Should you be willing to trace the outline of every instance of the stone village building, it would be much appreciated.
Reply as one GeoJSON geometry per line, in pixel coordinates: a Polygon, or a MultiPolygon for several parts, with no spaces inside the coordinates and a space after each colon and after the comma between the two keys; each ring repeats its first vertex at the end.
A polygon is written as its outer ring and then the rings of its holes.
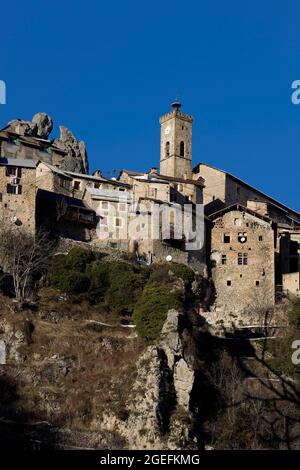
{"type": "Polygon", "coordinates": [[[161,133],[160,148],[160,170],[152,168],[144,173],[123,169],[117,178],[104,178],[99,170],[90,176],[84,142],[77,140],[68,129],[60,126],[61,134],[58,139],[48,140],[53,125],[51,119],[44,113],[36,114],[31,122],[17,120],[13,121],[0,131],[0,218],[17,227],[22,226],[33,234],[41,226],[64,238],[83,241],[97,247],[130,251],[138,250],[148,263],[170,260],[190,264],[201,273],[212,277],[215,288],[215,302],[210,308],[227,312],[242,311],[253,304],[273,305],[277,294],[288,292],[294,295],[300,295],[300,214],[277,201],[227,172],[201,162],[192,168],[192,131],[193,117],[181,112],[181,103],[175,101],[170,112],[160,118],[161,133]],[[191,207],[191,217],[193,226],[197,205],[204,205],[206,238],[204,246],[199,245],[198,249],[188,249],[189,234],[180,238],[174,236],[181,211],[186,203],[191,207]],[[153,239],[151,229],[154,224],[155,204],[169,208],[168,217],[169,231],[165,232],[159,218],[158,238],[153,239]],[[131,235],[130,228],[133,223],[136,236],[131,235]]]}

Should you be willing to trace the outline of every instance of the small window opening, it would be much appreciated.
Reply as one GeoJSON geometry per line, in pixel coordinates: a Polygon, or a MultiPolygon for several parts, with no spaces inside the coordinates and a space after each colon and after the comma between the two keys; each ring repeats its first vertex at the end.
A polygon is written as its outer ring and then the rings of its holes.
{"type": "Polygon", "coordinates": [[[79,191],[80,189],[80,181],[74,181],[73,186],[74,190],[79,191]]]}
{"type": "Polygon", "coordinates": [[[180,156],[183,157],[184,157],[185,150],[184,147],[184,141],[181,141],[180,144],[180,156]]]}
{"type": "Polygon", "coordinates": [[[170,143],[168,140],[165,145],[165,156],[168,157],[169,157],[170,153],[170,143]]]}
{"type": "Polygon", "coordinates": [[[231,280],[227,280],[227,286],[231,286],[231,280]]]}
{"type": "Polygon", "coordinates": [[[230,234],[228,233],[224,233],[223,238],[223,242],[226,243],[230,243],[230,234]]]}
{"type": "Polygon", "coordinates": [[[222,265],[226,265],[227,261],[227,256],[226,255],[222,255],[222,261],[221,259],[222,265]]]}

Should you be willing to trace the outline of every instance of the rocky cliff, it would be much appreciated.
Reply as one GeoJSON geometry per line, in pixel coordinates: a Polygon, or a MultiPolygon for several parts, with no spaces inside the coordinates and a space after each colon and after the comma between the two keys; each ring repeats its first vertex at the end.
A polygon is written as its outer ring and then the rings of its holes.
{"type": "MultiPolygon", "coordinates": [[[[52,140],[51,143],[60,149],[65,151],[66,153],[61,165],[61,168],[68,171],[83,173],[88,173],[88,158],[84,141],[78,140],[70,130],[63,126],[59,126],[60,134],[59,138],[52,140]]],[[[19,119],[12,120],[5,126],[5,130],[27,137],[31,137],[39,139],[49,140],[50,135],[53,129],[53,120],[48,114],[41,112],[34,115],[31,121],[27,121],[19,119]]]]}
{"type": "MultiPolygon", "coordinates": [[[[15,309],[15,305],[2,297],[0,319],[1,340],[6,344],[6,365],[0,374],[0,386],[2,393],[0,404],[0,416],[5,416],[6,422],[10,422],[9,431],[14,437],[22,421],[22,432],[27,440],[26,445],[31,446],[28,441],[34,443],[39,430],[43,433],[42,447],[74,448],[184,449],[198,447],[198,437],[194,427],[196,417],[193,398],[197,376],[196,372],[198,359],[190,352],[195,346],[194,328],[188,315],[180,311],[170,310],[159,341],[145,348],[131,328],[124,327],[118,318],[107,320],[105,313],[99,315],[99,310],[89,307],[89,314],[81,304],[68,304],[67,299],[57,297],[54,293],[46,291],[38,312],[24,311],[20,315],[15,309]],[[12,395],[2,392],[11,388],[15,391],[12,395]]],[[[0,427],[0,434],[8,432],[0,427]]]]}

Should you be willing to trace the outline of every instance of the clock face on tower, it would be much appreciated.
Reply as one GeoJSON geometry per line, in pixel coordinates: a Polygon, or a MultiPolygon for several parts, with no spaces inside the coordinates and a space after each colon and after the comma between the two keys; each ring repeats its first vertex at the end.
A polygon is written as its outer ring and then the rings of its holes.
{"type": "Polygon", "coordinates": [[[165,129],[165,135],[168,135],[170,132],[170,126],[167,126],[165,129]]]}

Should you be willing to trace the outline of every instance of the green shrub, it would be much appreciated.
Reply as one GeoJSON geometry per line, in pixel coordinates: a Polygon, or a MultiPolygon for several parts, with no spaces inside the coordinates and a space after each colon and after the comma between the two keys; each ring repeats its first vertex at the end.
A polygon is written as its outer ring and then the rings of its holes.
{"type": "Polygon", "coordinates": [[[155,282],[159,282],[168,283],[173,280],[169,273],[173,273],[177,277],[181,279],[188,284],[192,283],[195,277],[195,274],[193,270],[187,266],[183,264],[177,263],[167,263],[169,264],[158,265],[153,271],[150,276],[150,279],[155,282]]]}
{"type": "Polygon", "coordinates": [[[133,318],[136,328],[138,334],[148,343],[158,339],[163,325],[166,319],[168,310],[175,308],[180,308],[182,301],[181,297],[182,293],[179,289],[173,292],[166,290],[166,286],[156,282],[150,281],[146,285],[141,296],[138,301],[134,309],[133,318]]]}
{"type": "Polygon", "coordinates": [[[189,267],[183,264],[177,263],[172,263],[169,269],[173,272],[175,276],[181,279],[186,283],[189,284],[193,282],[195,277],[195,274],[193,270],[189,267]]]}
{"type": "Polygon", "coordinates": [[[137,271],[133,269],[125,263],[114,262],[110,263],[109,278],[109,287],[106,292],[105,297],[105,301],[108,306],[118,314],[127,315],[132,315],[134,307],[142,291],[147,279],[147,274],[141,271],[137,271]]]}
{"type": "Polygon", "coordinates": [[[84,274],[78,271],[72,270],[66,271],[62,273],[57,281],[57,286],[62,292],[76,294],[87,292],[90,286],[90,281],[88,277],[84,274]]]}
{"type": "Polygon", "coordinates": [[[95,255],[90,251],[83,249],[79,247],[72,247],[65,259],[66,267],[73,270],[82,272],[83,273],[85,271],[87,264],[91,263],[95,258],[95,255]]]}
{"type": "Polygon", "coordinates": [[[289,320],[291,325],[295,327],[300,328],[300,299],[299,299],[295,301],[290,311],[289,312],[289,320]]]}
{"type": "Polygon", "coordinates": [[[66,262],[67,256],[65,255],[57,255],[55,256],[54,256],[52,264],[49,270],[47,278],[48,278],[49,284],[53,286],[58,287],[59,284],[61,279],[64,275],[67,269],[66,262]]]}
{"type": "Polygon", "coordinates": [[[164,283],[166,284],[170,282],[171,280],[169,273],[170,269],[170,265],[168,264],[163,264],[165,265],[160,265],[154,268],[154,269],[150,275],[150,280],[154,282],[160,283],[164,283]]]}
{"type": "Polygon", "coordinates": [[[90,288],[90,302],[96,302],[103,301],[106,292],[109,286],[110,282],[110,265],[108,262],[104,262],[99,260],[96,260],[87,265],[86,270],[86,274],[90,280],[91,285],[90,288]]]}

